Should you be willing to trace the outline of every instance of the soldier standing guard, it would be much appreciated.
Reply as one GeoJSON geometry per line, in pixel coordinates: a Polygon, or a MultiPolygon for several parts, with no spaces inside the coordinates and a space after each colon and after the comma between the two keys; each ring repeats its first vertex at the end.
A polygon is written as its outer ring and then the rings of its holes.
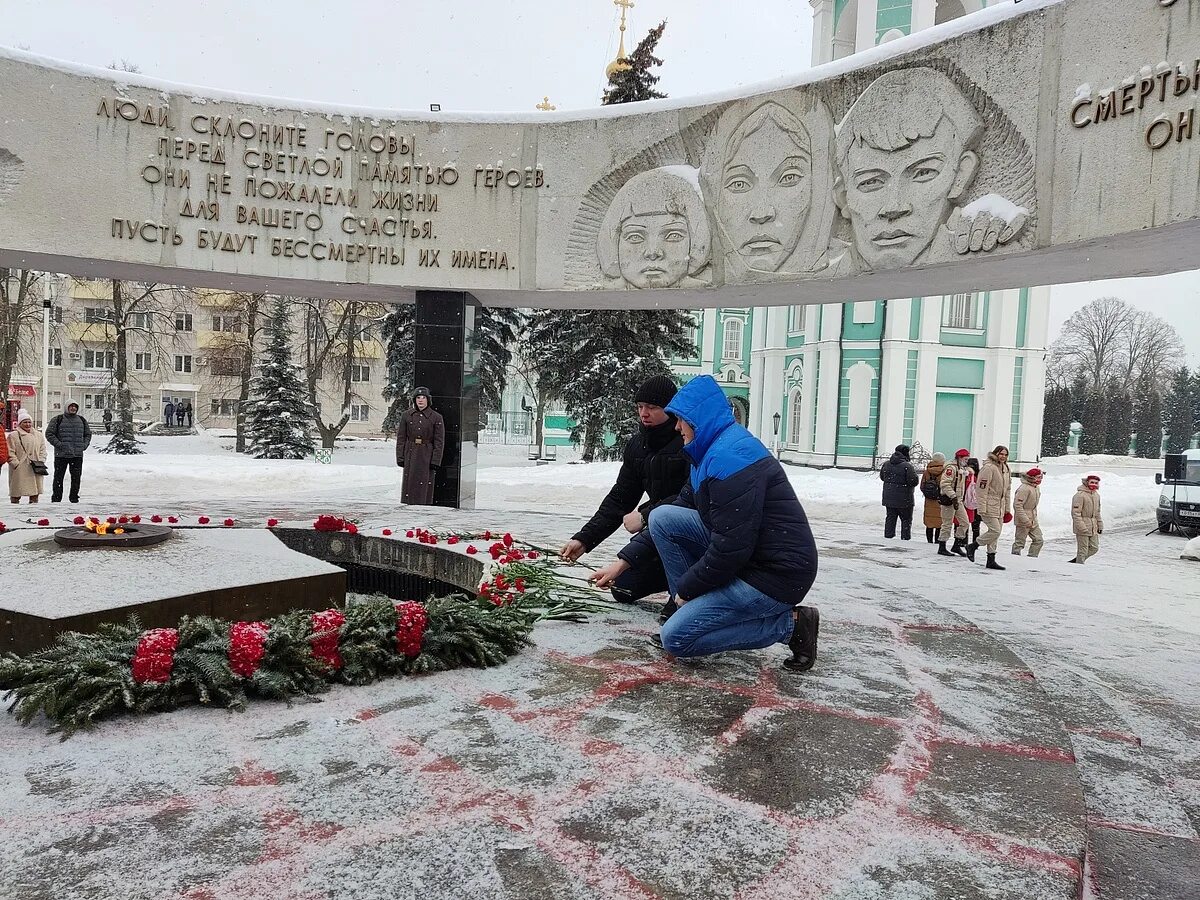
{"type": "Polygon", "coordinates": [[[413,397],[413,406],[402,415],[398,426],[396,451],[397,465],[404,469],[402,502],[411,505],[433,505],[434,470],[442,464],[445,436],[443,417],[433,407],[429,388],[416,387],[413,397]]]}

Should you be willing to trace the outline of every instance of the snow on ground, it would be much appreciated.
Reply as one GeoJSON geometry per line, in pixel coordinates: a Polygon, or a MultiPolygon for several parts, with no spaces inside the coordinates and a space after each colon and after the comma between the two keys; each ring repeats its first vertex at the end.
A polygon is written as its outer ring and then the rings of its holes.
{"type": "MultiPolygon", "coordinates": [[[[350,440],[338,444],[332,465],[311,461],[257,460],[232,452],[233,441],[230,435],[211,431],[188,437],[145,437],[145,455],[123,458],[90,452],[85,463],[83,496],[88,504],[106,501],[129,505],[205,501],[217,507],[251,498],[266,501],[340,500],[350,506],[356,501],[400,500],[400,472],[394,465],[394,445],[388,440],[350,440]]],[[[525,446],[485,445],[479,446],[477,506],[508,511],[540,511],[589,517],[616,479],[619,463],[573,464],[573,452],[563,452],[561,460],[540,467],[527,461],[525,446]]],[[[1162,462],[1106,456],[1048,458],[1040,464],[1046,473],[1040,510],[1043,529],[1048,538],[1070,536],[1070,502],[1084,474],[1100,473],[1105,525],[1110,529],[1133,523],[1151,528],[1159,490],[1152,479],[1162,462]]],[[[877,473],[785,466],[786,471],[815,527],[834,522],[876,526],[882,524],[881,485],[877,473]]]]}

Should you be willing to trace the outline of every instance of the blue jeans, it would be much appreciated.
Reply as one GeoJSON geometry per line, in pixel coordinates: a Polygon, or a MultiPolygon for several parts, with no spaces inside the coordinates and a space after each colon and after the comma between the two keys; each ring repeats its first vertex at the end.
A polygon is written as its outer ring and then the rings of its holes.
{"type": "MultiPolygon", "coordinates": [[[[661,634],[664,649],[676,657],[696,657],[731,650],[758,649],[789,640],[793,630],[792,605],[779,602],[756,589],[740,578],[736,578],[724,586],[688,601],[664,624],[661,634]]],[[[711,537],[695,510],[665,504],[652,510],[649,522],[651,534],[664,566],[671,595],[676,597],[676,585],[680,577],[703,557],[711,537]]]]}

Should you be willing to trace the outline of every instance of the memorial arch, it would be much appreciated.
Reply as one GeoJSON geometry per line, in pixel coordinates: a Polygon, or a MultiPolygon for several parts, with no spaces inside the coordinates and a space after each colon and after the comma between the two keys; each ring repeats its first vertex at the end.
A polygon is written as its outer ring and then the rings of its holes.
{"type": "Polygon", "coordinates": [[[211,288],[417,303],[419,318],[442,336],[469,325],[469,304],[559,307],[736,307],[874,300],[1170,272],[1193,268],[1200,239],[1200,146],[1195,121],[1200,85],[1200,25],[1193,0],[1028,0],[1000,6],[748,93],[534,117],[403,114],[313,106],[162,83],[134,75],[75,67],[13,51],[0,51],[0,265],[92,276],[164,281],[211,288]]]}

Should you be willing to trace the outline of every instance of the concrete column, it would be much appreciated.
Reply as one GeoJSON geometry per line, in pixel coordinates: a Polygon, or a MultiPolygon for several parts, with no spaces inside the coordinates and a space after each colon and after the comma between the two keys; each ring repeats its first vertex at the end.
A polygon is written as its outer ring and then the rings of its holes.
{"type": "Polygon", "coordinates": [[[813,10],[812,51],[811,61],[813,65],[819,65],[832,60],[833,46],[834,0],[809,0],[813,10]]]}
{"type": "Polygon", "coordinates": [[[858,10],[856,38],[856,52],[876,46],[876,38],[878,11],[878,0],[858,0],[858,10]]]}
{"type": "Polygon", "coordinates": [[[446,440],[442,466],[435,479],[434,506],[471,509],[475,506],[476,469],[478,436],[478,391],[470,384],[471,348],[474,335],[476,301],[470,294],[461,291],[419,290],[416,294],[414,315],[415,345],[414,371],[415,383],[429,388],[434,397],[434,406],[444,419],[446,440]]]}

